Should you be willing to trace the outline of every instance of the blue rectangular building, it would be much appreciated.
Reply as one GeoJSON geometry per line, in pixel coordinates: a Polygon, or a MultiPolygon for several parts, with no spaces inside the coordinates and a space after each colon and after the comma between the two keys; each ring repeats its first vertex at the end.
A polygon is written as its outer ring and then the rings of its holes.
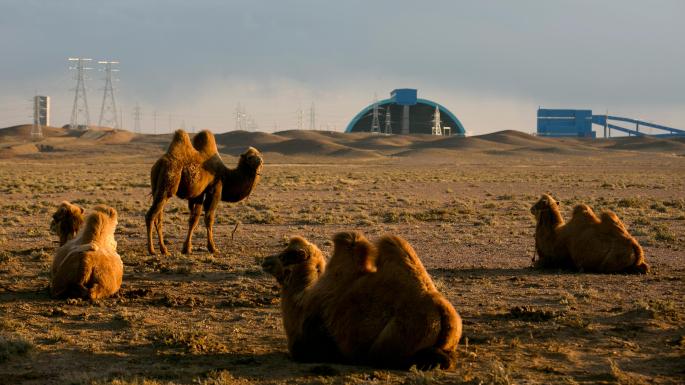
{"type": "Polygon", "coordinates": [[[560,137],[596,137],[596,133],[592,129],[592,110],[554,109],[538,109],[537,116],[537,133],[539,136],[560,137]]]}

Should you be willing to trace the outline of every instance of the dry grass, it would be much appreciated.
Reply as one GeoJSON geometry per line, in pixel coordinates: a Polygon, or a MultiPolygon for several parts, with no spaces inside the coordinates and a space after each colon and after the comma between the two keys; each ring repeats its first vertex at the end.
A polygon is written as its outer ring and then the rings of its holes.
{"type": "Polygon", "coordinates": [[[297,164],[267,163],[259,186],[247,201],[233,205],[222,203],[217,212],[216,240],[221,252],[211,256],[204,248],[206,238],[202,223],[195,232],[195,255],[179,254],[187,226],[186,201],[171,199],[164,218],[171,256],[145,255],[144,214],[148,207],[148,173],[155,156],[129,151],[124,154],[90,155],[77,161],[59,154],[0,161],[0,302],[0,378],[11,383],[139,384],[342,383],[468,384],[640,382],[651,383],[678,383],[682,372],[685,267],[681,256],[685,245],[685,181],[672,176],[685,170],[685,158],[656,154],[648,159],[612,154],[599,158],[552,156],[456,156],[452,159],[396,159],[376,161],[349,160],[342,172],[339,162],[324,157],[297,164]],[[360,229],[373,238],[390,231],[411,241],[437,285],[464,318],[464,335],[455,372],[402,372],[341,365],[295,363],[288,360],[275,283],[259,270],[260,259],[278,250],[288,236],[302,233],[330,253],[335,231],[360,229]],[[645,276],[601,275],[531,270],[534,224],[528,208],[545,191],[561,199],[564,216],[578,203],[615,211],[642,244],[655,273],[645,276]],[[55,244],[47,229],[53,209],[64,198],[90,208],[99,203],[109,203],[119,211],[118,249],[125,264],[124,284],[118,296],[92,304],[86,301],[54,301],[47,296],[48,271],[55,244]],[[673,166],[669,170],[660,166],[665,159],[673,166]],[[236,223],[240,223],[232,242],[231,233],[236,223]]]}

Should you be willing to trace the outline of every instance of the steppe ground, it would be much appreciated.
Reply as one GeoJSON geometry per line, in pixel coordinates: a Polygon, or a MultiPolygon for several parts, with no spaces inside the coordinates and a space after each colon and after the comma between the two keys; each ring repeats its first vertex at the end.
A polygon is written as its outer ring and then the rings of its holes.
{"type": "MultiPolygon", "coordinates": [[[[579,154],[569,151],[514,151],[495,153],[454,149],[451,155],[425,153],[380,157],[288,156],[265,152],[266,163],[261,182],[247,202],[220,205],[215,233],[220,252],[211,256],[206,250],[203,224],[196,230],[194,255],[179,253],[187,226],[187,203],[175,198],[167,205],[165,219],[170,256],[149,256],[145,251],[145,213],[149,205],[149,169],[165,147],[161,141],[151,144],[113,144],[81,150],[44,152],[0,159],[0,383],[55,384],[69,383],[128,384],[200,383],[316,384],[579,383],[681,384],[685,376],[685,158],[682,153],[602,150],[579,154]],[[414,246],[440,291],[448,298],[463,318],[464,330],[455,371],[405,372],[332,364],[300,364],[289,360],[279,309],[278,291],[274,280],[260,271],[260,259],[279,250],[290,235],[304,235],[330,254],[334,232],[359,229],[372,239],[389,232],[403,237],[414,246]],[[534,222],[528,208],[546,191],[559,199],[566,218],[575,203],[588,203],[597,210],[614,209],[642,245],[653,270],[649,275],[606,275],[532,270],[534,222]],[[125,264],[124,284],[118,296],[96,303],[78,300],[53,300],[48,296],[49,266],[57,241],[48,228],[51,215],[61,200],[70,200],[89,209],[102,202],[119,210],[118,251],[125,264]]],[[[233,167],[237,158],[225,153],[224,161],[233,167]]]]}

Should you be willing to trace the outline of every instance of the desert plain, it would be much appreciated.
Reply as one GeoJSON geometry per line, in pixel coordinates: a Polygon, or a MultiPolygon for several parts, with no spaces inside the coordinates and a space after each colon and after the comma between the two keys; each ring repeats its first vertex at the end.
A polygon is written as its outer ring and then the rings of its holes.
{"type": "Polygon", "coordinates": [[[174,197],[166,207],[164,221],[169,255],[147,255],[144,216],[150,204],[149,171],[153,163],[165,150],[172,135],[138,135],[127,131],[91,130],[84,133],[49,127],[43,140],[31,142],[29,125],[0,129],[0,383],[15,384],[456,384],[597,384],[677,384],[685,377],[685,138],[549,139],[508,130],[472,137],[388,136],[310,131],[285,131],[274,134],[236,131],[216,135],[224,163],[233,168],[240,153],[251,145],[263,151],[265,164],[259,184],[248,199],[236,204],[220,203],[214,231],[219,253],[208,254],[203,224],[195,231],[193,255],[181,254],[188,219],[186,202],[174,197]],[[372,240],[388,232],[403,237],[413,245],[435,283],[460,314],[464,324],[457,366],[453,371],[398,371],[327,363],[299,364],[289,359],[279,308],[279,293],[274,279],[261,271],[260,260],[281,250],[290,236],[303,235],[327,253],[332,251],[331,237],[340,230],[359,230],[372,240]],[[550,193],[561,202],[562,212],[567,219],[575,203],[587,203],[597,211],[614,210],[643,247],[652,270],[648,275],[596,274],[533,269],[535,223],[529,209],[542,193],[550,193]],[[63,199],[90,209],[101,202],[117,209],[119,216],[116,238],[125,267],[123,287],[116,296],[97,302],[51,299],[48,293],[49,269],[58,238],[49,231],[50,216],[63,199]]]}

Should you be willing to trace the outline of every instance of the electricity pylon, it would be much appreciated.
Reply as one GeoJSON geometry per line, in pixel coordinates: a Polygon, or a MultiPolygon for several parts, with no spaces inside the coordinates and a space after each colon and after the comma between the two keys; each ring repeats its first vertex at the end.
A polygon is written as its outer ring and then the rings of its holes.
{"type": "Polygon", "coordinates": [[[137,103],[136,105],[133,112],[134,120],[134,132],[138,134],[142,133],[141,132],[141,111],[140,107],[137,103]]]}
{"type": "Polygon", "coordinates": [[[443,135],[443,129],[442,131],[440,112],[438,107],[436,106],[434,114],[432,130],[432,134],[434,135],[441,136],[443,135]]]}
{"type": "Polygon", "coordinates": [[[374,134],[380,134],[379,110],[378,102],[376,97],[374,97],[373,108],[372,119],[371,130],[370,132],[374,134]]]}
{"type": "Polygon", "coordinates": [[[77,83],[75,89],[74,101],[71,115],[70,126],[71,129],[78,129],[83,126],[86,130],[90,124],[90,120],[85,83],[85,71],[93,68],[87,67],[85,63],[93,59],[87,58],[73,58],[71,57],[67,60],[76,62],[74,66],[68,68],[77,70],[75,77],[77,83]],[[79,121],[83,121],[83,125],[79,126],[79,121]]]}
{"type": "Polygon", "coordinates": [[[117,112],[117,108],[112,81],[112,72],[117,72],[120,70],[112,68],[112,64],[119,64],[119,61],[98,61],[98,64],[104,65],[104,69],[102,69],[105,73],[105,85],[98,126],[104,126],[111,127],[116,129],[120,128],[119,115],[117,112]]]}

